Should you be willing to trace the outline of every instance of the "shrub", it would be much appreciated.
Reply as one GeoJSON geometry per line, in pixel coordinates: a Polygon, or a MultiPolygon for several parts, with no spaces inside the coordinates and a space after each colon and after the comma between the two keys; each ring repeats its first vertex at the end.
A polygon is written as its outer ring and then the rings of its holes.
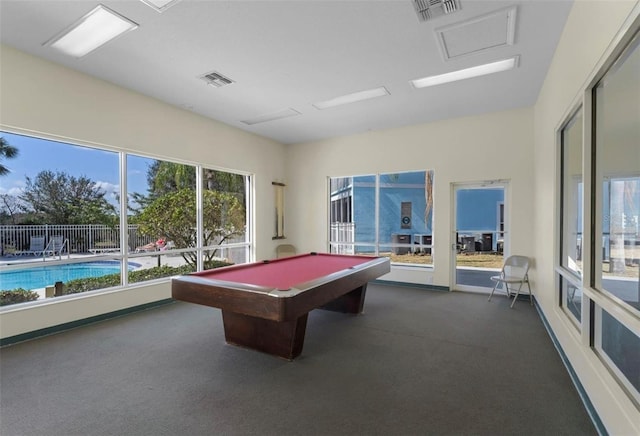
{"type": "Polygon", "coordinates": [[[24,288],[16,288],[18,289],[10,290],[0,291],[0,306],[8,305],[37,300],[39,297],[38,293],[33,291],[22,289],[24,288]]]}
{"type": "MultiPolygon", "coordinates": [[[[120,273],[97,277],[71,280],[65,284],[63,294],[72,294],[85,292],[98,289],[120,286],[120,273]]],[[[137,283],[160,278],[186,274],[193,272],[193,267],[189,265],[185,265],[177,267],[173,267],[164,265],[166,266],[155,267],[136,271],[129,272],[129,283],[137,283]]],[[[232,263],[214,260],[205,263],[205,269],[210,269],[232,265],[232,263]]]]}

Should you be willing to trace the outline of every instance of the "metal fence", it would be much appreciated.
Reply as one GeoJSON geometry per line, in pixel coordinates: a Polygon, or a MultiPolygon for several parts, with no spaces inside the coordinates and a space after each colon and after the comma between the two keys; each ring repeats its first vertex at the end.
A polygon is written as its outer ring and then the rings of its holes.
{"type": "Polygon", "coordinates": [[[330,225],[330,241],[332,249],[332,252],[340,254],[354,254],[354,248],[353,244],[355,241],[355,223],[332,222],[330,225]],[[342,243],[348,243],[346,244],[340,244],[342,243]]]}
{"type": "MultiPolygon", "coordinates": [[[[32,237],[45,237],[45,246],[51,241],[53,236],[62,236],[63,241],[68,241],[69,252],[81,253],[98,252],[120,249],[120,226],[109,227],[111,226],[90,224],[82,225],[43,225],[0,225],[0,252],[4,254],[14,251],[29,250],[32,237]]],[[[128,225],[128,238],[129,250],[133,250],[137,247],[152,243],[156,238],[141,235],[138,229],[138,225],[128,225]]]]}

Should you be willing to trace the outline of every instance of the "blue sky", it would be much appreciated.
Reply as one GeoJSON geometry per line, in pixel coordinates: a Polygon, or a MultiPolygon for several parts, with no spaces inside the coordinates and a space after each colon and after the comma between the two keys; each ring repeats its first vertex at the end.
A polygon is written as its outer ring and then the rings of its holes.
{"type": "MultiPolygon", "coordinates": [[[[118,153],[77,146],[25,136],[0,132],[0,136],[4,137],[7,142],[19,150],[19,154],[16,158],[3,160],[2,164],[10,169],[10,173],[0,178],[0,194],[19,195],[26,185],[26,175],[33,179],[42,170],[62,171],[76,177],[84,176],[96,182],[107,194],[107,198],[111,201],[115,201],[115,193],[119,192],[118,165],[118,153]]],[[[128,171],[128,191],[146,194],[147,190],[146,174],[148,166],[152,163],[152,159],[134,156],[130,156],[127,163],[128,171]]]]}

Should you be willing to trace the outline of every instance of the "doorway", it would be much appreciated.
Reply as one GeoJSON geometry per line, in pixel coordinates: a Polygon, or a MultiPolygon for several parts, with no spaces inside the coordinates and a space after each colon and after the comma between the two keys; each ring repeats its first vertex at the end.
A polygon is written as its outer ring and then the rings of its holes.
{"type": "Polygon", "coordinates": [[[461,183],[452,185],[453,228],[452,241],[452,268],[451,289],[464,291],[489,292],[494,284],[489,278],[499,273],[508,245],[509,226],[506,218],[508,214],[507,191],[508,185],[506,181],[497,180],[477,183],[461,183]]]}

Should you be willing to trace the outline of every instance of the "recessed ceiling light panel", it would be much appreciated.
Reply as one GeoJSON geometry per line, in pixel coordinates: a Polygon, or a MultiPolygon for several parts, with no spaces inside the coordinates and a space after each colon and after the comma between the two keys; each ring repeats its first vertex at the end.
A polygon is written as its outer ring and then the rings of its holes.
{"type": "Polygon", "coordinates": [[[292,108],[289,108],[273,113],[262,115],[251,119],[243,120],[241,122],[248,125],[252,125],[276,120],[290,117],[295,116],[301,115],[302,114],[298,111],[292,108]]]}
{"type": "Polygon", "coordinates": [[[98,6],[67,28],[43,44],[51,47],[71,56],[78,57],[82,57],[103,45],[113,39],[129,31],[137,28],[138,24],[102,5],[98,6]]]}
{"type": "Polygon", "coordinates": [[[515,57],[491,63],[481,65],[461,70],[454,71],[449,73],[412,80],[411,83],[415,88],[421,88],[438,85],[442,84],[495,73],[512,69],[518,66],[519,60],[519,56],[515,56],[515,57]]]}
{"type": "Polygon", "coordinates": [[[389,91],[384,87],[375,88],[367,90],[345,95],[330,100],[314,103],[312,105],[318,109],[324,109],[341,105],[357,102],[387,95],[390,95],[389,91]]]}
{"type": "Polygon", "coordinates": [[[140,0],[144,3],[161,13],[163,12],[180,1],[181,0],[140,0]]]}

